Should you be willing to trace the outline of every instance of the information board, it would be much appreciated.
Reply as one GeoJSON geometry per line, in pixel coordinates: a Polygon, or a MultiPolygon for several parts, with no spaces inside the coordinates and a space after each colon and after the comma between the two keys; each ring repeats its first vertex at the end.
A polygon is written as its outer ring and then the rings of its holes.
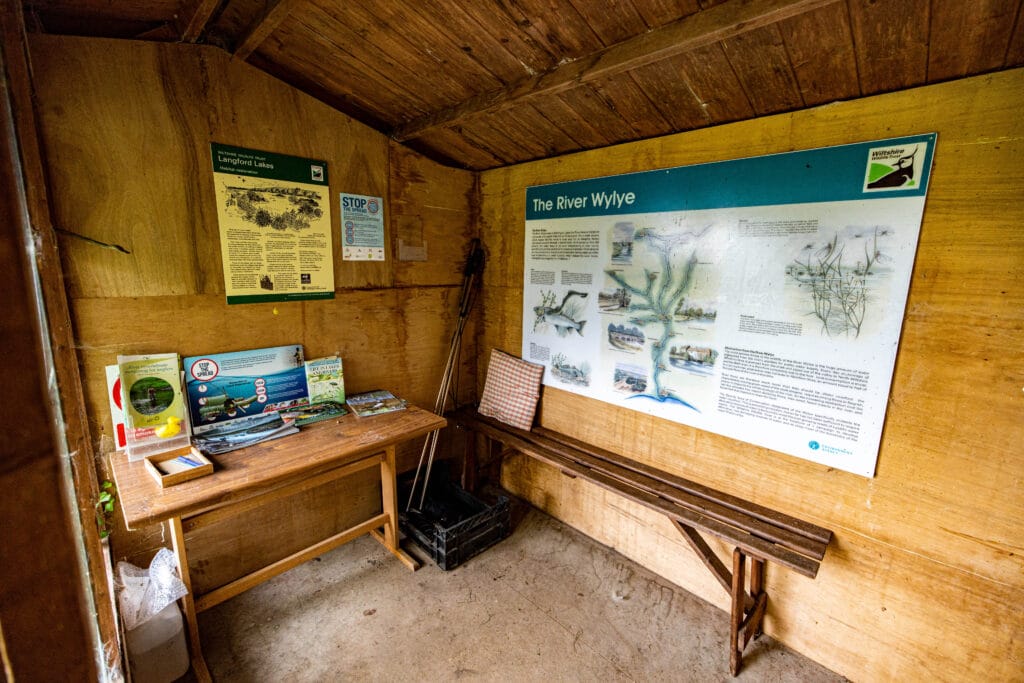
{"type": "Polygon", "coordinates": [[[326,161],[304,158],[212,143],[211,148],[227,304],[334,298],[331,213],[326,161]]]}
{"type": "Polygon", "coordinates": [[[924,205],[936,135],[923,135],[563,183],[528,188],[524,258],[523,357],[545,365],[545,384],[861,475],[873,476],[924,205]]]}

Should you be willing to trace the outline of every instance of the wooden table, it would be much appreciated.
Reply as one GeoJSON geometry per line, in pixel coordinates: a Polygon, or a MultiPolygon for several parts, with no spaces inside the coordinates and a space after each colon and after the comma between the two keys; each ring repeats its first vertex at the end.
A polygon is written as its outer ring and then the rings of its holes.
{"type": "Polygon", "coordinates": [[[349,415],[304,427],[299,433],[210,458],[215,462],[215,473],[162,489],[140,461],[129,462],[124,452],[112,455],[112,468],[125,521],[129,529],[166,521],[170,523],[173,547],[188,594],[182,600],[189,633],[192,666],[199,680],[211,680],[200,646],[197,614],[293,567],[363,535],[370,534],[413,571],[419,564],[399,548],[395,453],[397,445],[446,426],[445,418],[410,405],[406,410],[364,418],[349,415]],[[304,491],[364,469],[380,466],[382,513],[201,596],[193,596],[185,540],[185,529],[192,530],[299,492],[304,491]]]}

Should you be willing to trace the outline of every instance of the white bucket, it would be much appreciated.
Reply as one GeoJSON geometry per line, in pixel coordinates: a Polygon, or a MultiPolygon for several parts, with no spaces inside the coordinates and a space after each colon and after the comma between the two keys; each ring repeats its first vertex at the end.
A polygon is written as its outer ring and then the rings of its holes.
{"type": "Polygon", "coordinates": [[[171,602],[162,610],[134,629],[127,632],[126,637],[132,680],[136,683],[169,683],[184,675],[189,667],[189,659],[183,629],[183,621],[176,602],[171,602]]]}

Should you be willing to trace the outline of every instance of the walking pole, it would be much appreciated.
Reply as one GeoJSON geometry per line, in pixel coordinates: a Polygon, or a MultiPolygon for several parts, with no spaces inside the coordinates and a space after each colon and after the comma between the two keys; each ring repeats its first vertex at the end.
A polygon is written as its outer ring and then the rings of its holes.
{"type": "MultiPolygon", "coordinates": [[[[442,416],[452,385],[452,378],[458,365],[463,332],[473,303],[475,290],[475,281],[482,273],[484,262],[484,255],[479,239],[472,239],[469,255],[464,270],[458,320],[451,339],[448,356],[445,364],[439,389],[435,402],[434,412],[442,416]]],[[[427,436],[422,449],[405,511],[411,508],[420,474],[425,458],[427,462],[419,505],[421,510],[424,505],[431,469],[440,431],[436,429],[427,436]]],[[[452,395],[453,404],[457,402],[457,397],[452,395]]]]}

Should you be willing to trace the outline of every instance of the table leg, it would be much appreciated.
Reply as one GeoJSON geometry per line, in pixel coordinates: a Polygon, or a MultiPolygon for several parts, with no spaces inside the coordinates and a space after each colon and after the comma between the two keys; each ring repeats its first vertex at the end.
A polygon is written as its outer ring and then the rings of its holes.
{"type": "Polygon", "coordinates": [[[383,511],[389,516],[389,522],[384,526],[385,544],[389,549],[394,550],[398,548],[398,535],[397,524],[398,516],[396,482],[396,448],[392,446],[386,449],[385,456],[381,463],[381,482],[383,511]]]}
{"type": "Polygon", "coordinates": [[[202,652],[199,634],[197,616],[186,551],[184,533],[180,517],[173,517],[167,522],[170,526],[173,549],[177,558],[182,581],[188,592],[181,600],[184,609],[188,632],[192,668],[196,679],[201,683],[210,683],[212,679],[205,662],[202,652]]]}
{"type": "Polygon", "coordinates": [[[381,487],[383,512],[389,517],[384,526],[384,534],[375,531],[370,534],[410,569],[414,571],[419,568],[419,563],[400,548],[398,540],[398,515],[396,457],[396,450],[395,446],[388,446],[381,462],[381,487]]]}

